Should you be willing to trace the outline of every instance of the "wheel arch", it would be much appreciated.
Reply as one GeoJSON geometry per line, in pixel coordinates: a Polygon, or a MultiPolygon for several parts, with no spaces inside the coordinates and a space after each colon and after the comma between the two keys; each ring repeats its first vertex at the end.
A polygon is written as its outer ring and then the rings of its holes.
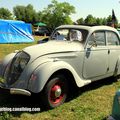
{"type": "MultiPolygon", "coordinates": [[[[55,71],[49,78],[45,85],[44,86],[41,92],[40,93],[41,96],[44,96],[41,98],[44,105],[48,108],[55,108],[56,106],[57,104],[57,106],[62,105],[65,101],[69,99],[69,98],[73,92],[73,91],[77,89],[74,89],[78,87],[77,86],[73,75],[72,75],[71,71],[70,71],[67,69],[62,69],[55,71]],[[64,89],[67,91],[65,92],[66,94],[64,98],[60,104],[58,102],[55,106],[55,103],[54,105],[49,101],[51,100],[48,100],[46,96],[47,96],[46,87],[47,89],[50,84],[48,83],[54,82],[55,78],[57,80],[59,80],[63,82],[64,80],[65,84],[65,85],[64,89]],[[62,76],[64,79],[58,79],[62,76]],[[65,79],[68,77],[69,77],[69,79],[65,79]]],[[[64,91],[63,89],[62,91],[64,91]]]]}
{"type": "Polygon", "coordinates": [[[64,61],[56,61],[58,62],[50,61],[52,62],[47,62],[41,65],[33,72],[31,76],[35,76],[33,78],[35,77],[37,79],[33,80],[30,77],[28,85],[28,89],[34,93],[38,93],[42,91],[45,86],[52,76],[59,73],[63,74],[67,77],[68,77],[72,78],[70,79],[70,83],[74,83],[72,84],[76,83],[76,86],[81,87],[90,83],[91,83],[91,80],[85,80],[82,78],[83,77],[79,75],[73,66],[72,66],[68,63],[64,61]]]}
{"type": "Polygon", "coordinates": [[[79,84],[83,84],[82,83],[80,78],[73,67],[69,64],[65,62],[61,61],[57,62],[54,62],[54,65],[53,62],[50,62],[43,64],[37,68],[34,72],[35,73],[31,73],[37,78],[36,80],[32,80],[31,77],[29,80],[28,89],[34,93],[38,93],[42,91],[48,82],[54,75],[58,74],[62,74],[66,77],[69,77],[70,82],[67,82],[71,84],[71,83],[77,86],[78,86],[78,82],[79,84]]]}
{"type": "MultiPolygon", "coordinates": [[[[44,87],[46,86],[46,85],[54,76],[59,75],[64,75],[66,79],[66,81],[69,87],[77,87],[77,85],[75,81],[75,79],[71,71],[67,69],[63,68],[65,69],[60,69],[54,72],[49,78],[44,87]],[[68,78],[70,79],[67,79],[68,78]]],[[[44,89],[44,88],[43,87],[43,89],[44,89]]]]}

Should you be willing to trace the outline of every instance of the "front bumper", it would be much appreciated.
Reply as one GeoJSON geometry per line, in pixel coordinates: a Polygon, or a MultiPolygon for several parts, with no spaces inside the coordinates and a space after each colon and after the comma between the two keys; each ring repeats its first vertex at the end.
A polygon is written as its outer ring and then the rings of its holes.
{"type": "Polygon", "coordinates": [[[29,91],[22,89],[14,88],[10,88],[10,94],[16,94],[20,95],[31,96],[31,93],[29,91]]]}
{"type": "Polygon", "coordinates": [[[31,96],[31,92],[28,91],[24,89],[16,88],[6,88],[4,84],[2,83],[0,83],[0,88],[2,89],[6,89],[4,90],[9,91],[10,94],[23,95],[27,96],[31,96]]]}

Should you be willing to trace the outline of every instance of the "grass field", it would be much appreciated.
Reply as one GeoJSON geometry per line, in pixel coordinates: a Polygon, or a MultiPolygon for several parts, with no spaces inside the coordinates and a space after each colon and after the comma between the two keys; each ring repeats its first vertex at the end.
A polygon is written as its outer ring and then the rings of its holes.
{"type": "MultiPolygon", "coordinates": [[[[38,96],[27,97],[25,96],[20,96],[10,95],[9,93],[2,90],[0,90],[0,108],[12,108],[16,107],[19,108],[23,107],[32,108],[39,108],[42,110],[39,112],[13,112],[0,112],[0,120],[102,120],[111,113],[112,107],[113,97],[116,91],[120,88],[120,84],[119,82],[115,82],[113,78],[108,78],[103,80],[95,82],[91,84],[86,86],[79,89],[75,92],[71,94],[71,96],[67,102],[61,106],[52,110],[45,111],[44,108],[44,106],[42,106],[41,101],[37,98],[38,96]]],[[[31,44],[0,44],[0,59],[1,59],[7,54],[14,51],[14,50],[18,49],[18,50],[31,45],[31,44]]],[[[35,40],[35,43],[32,44],[37,44],[35,40]]],[[[40,38],[36,38],[34,39],[38,39],[40,38]]]]}

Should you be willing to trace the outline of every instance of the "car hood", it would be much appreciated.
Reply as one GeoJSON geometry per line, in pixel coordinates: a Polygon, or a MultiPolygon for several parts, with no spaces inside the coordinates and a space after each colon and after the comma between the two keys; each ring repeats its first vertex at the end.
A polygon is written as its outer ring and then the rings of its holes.
{"type": "Polygon", "coordinates": [[[51,54],[55,53],[54,54],[58,53],[69,52],[79,51],[83,50],[83,46],[80,42],[76,41],[77,42],[73,41],[75,42],[65,41],[58,41],[52,40],[50,41],[49,41],[45,43],[35,45],[28,47],[27,47],[22,51],[24,51],[30,55],[32,60],[33,59],[34,59],[40,56],[51,54]]]}

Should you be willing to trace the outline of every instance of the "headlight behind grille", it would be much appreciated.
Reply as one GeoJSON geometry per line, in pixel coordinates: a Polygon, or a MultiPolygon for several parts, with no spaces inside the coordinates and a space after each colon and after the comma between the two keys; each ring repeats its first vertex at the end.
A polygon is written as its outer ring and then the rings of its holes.
{"type": "Polygon", "coordinates": [[[25,67],[29,61],[30,58],[29,55],[22,51],[23,52],[19,52],[13,59],[12,63],[11,63],[9,72],[7,82],[8,80],[8,84],[13,84],[17,79],[18,81],[18,79],[23,71],[25,67]]]}

